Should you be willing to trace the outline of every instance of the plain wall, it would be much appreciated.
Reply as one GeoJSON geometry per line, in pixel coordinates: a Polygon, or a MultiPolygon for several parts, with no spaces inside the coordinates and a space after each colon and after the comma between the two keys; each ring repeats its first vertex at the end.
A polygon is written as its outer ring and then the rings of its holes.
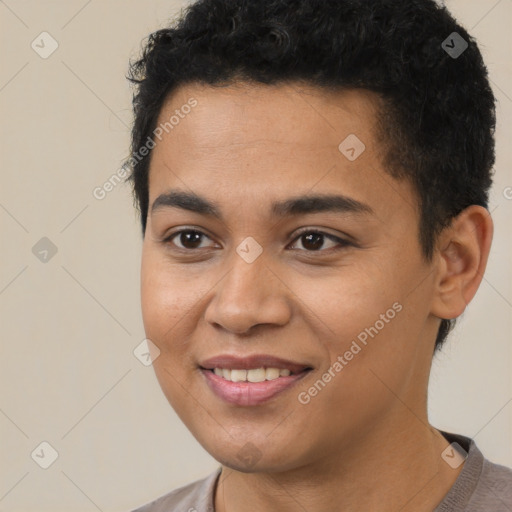
{"type": "MultiPolygon", "coordinates": [[[[0,3],[0,47],[2,52],[0,74],[1,152],[0,221],[1,225],[0,306],[1,323],[0,398],[0,510],[7,512],[128,511],[174,488],[207,475],[218,466],[187,431],[164,398],[152,370],[134,357],[133,350],[144,339],[139,300],[140,230],[128,185],[119,184],[100,201],[92,192],[115,174],[128,154],[131,94],[125,75],[129,58],[137,55],[142,39],[172,18],[185,3],[168,0],[53,0],[9,0],[0,3]],[[48,442],[58,451],[58,459],[45,471],[30,456],[43,440],[48,442]],[[44,30],[58,42],[58,49],[44,60],[30,46],[44,30]],[[35,245],[41,252],[49,248],[46,236],[58,251],[44,263],[32,251],[35,245]]],[[[453,13],[479,41],[498,101],[497,162],[490,207],[495,223],[495,236],[487,272],[479,290],[441,354],[435,359],[430,388],[430,418],[436,427],[474,437],[486,457],[512,467],[512,423],[511,338],[512,330],[511,231],[512,203],[505,191],[512,186],[512,99],[511,40],[512,2],[508,0],[447,0],[453,13]]]]}

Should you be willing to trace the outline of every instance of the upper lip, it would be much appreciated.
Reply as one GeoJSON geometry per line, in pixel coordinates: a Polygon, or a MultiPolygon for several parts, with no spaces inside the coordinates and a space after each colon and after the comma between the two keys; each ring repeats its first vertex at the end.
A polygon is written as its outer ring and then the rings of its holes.
{"type": "Polygon", "coordinates": [[[304,370],[313,368],[310,365],[298,363],[269,355],[259,354],[242,357],[228,354],[223,354],[202,361],[199,366],[205,369],[211,370],[215,368],[232,369],[247,369],[245,370],[260,368],[264,367],[269,368],[287,369],[294,374],[299,373],[304,370]]]}

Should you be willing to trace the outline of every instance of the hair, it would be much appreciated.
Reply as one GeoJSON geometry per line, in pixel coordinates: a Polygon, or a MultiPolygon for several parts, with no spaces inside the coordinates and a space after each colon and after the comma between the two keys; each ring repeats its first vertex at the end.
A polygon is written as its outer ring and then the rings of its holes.
{"type": "MultiPolygon", "coordinates": [[[[382,101],[377,118],[380,136],[386,149],[382,158],[385,171],[395,179],[409,179],[417,193],[419,206],[419,240],[425,261],[432,261],[437,236],[463,210],[472,204],[487,207],[494,163],[495,99],[489,84],[488,74],[476,42],[445,8],[430,0],[198,0],[186,7],[174,23],[149,35],[138,60],[131,61],[128,78],[135,87],[133,99],[134,120],[131,143],[132,157],[124,164],[130,166],[135,205],[139,209],[144,237],[149,201],[149,167],[151,152],[143,158],[133,158],[152,135],[165,99],[182,84],[195,83],[219,86],[245,82],[272,85],[300,82],[330,90],[362,89],[375,92],[382,101]],[[469,45],[461,55],[449,55],[443,42],[448,41],[453,48],[454,31],[469,45]]],[[[434,350],[439,350],[455,323],[455,319],[441,319],[434,350]]]]}

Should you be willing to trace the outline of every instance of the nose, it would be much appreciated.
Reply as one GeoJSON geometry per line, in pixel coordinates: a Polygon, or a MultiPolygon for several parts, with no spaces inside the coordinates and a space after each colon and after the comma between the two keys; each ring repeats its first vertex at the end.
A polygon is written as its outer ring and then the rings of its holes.
{"type": "Polygon", "coordinates": [[[205,312],[205,320],[216,327],[239,335],[247,333],[257,325],[264,324],[275,326],[282,326],[290,321],[291,311],[291,293],[289,289],[272,269],[267,266],[266,259],[263,254],[250,264],[245,261],[234,251],[231,268],[216,286],[214,295],[205,312]]]}

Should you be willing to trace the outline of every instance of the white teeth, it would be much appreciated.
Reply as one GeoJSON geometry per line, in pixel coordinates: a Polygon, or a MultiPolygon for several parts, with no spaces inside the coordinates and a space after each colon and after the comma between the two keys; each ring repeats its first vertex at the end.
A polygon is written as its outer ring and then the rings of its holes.
{"type": "Polygon", "coordinates": [[[266,377],[266,372],[265,368],[257,368],[259,369],[254,369],[248,370],[247,375],[247,380],[250,382],[256,383],[257,382],[261,382],[265,381],[266,377]]]}
{"type": "Polygon", "coordinates": [[[266,371],[266,380],[273,380],[278,378],[280,373],[279,374],[280,370],[276,368],[267,368],[266,371]]]}
{"type": "Polygon", "coordinates": [[[231,371],[231,381],[234,382],[241,382],[246,381],[247,377],[247,370],[244,370],[234,369],[232,370],[231,371]]]}
{"type": "Polygon", "coordinates": [[[274,380],[280,377],[288,377],[291,373],[289,369],[265,368],[261,367],[261,368],[247,370],[243,369],[232,369],[214,368],[215,375],[220,376],[227,380],[234,382],[250,382],[255,383],[262,382],[266,380],[274,380]]]}

